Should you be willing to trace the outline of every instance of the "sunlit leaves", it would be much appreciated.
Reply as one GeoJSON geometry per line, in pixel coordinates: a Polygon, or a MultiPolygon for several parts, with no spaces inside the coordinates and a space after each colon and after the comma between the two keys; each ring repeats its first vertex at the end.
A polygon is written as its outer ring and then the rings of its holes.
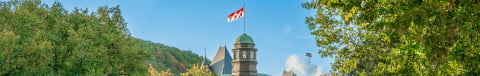
{"type": "Polygon", "coordinates": [[[200,66],[196,64],[196,65],[193,66],[193,68],[188,69],[188,71],[184,73],[179,74],[182,76],[217,76],[216,74],[210,71],[210,69],[208,69],[208,66],[202,66],[207,68],[200,68],[200,66]]]}
{"type": "Polygon", "coordinates": [[[333,68],[338,72],[349,75],[447,75],[474,75],[480,73],[479,60],[480,56],[478,43],[479,45],[480,27],[478,23],[480,20],[480,9],[479,7],[480,1],[474,0],[373,0],[312,0],[303,4],[303,7],[309,9],[317,11],[315,15],[306,18],[306,23],[312,32],[311,34],[316,36],[317,46],[321,47],[319,53],[324,57],[332,57],[336,58],[333,68]],[[333,23],[338,22],[338,24],[333,23]]]}

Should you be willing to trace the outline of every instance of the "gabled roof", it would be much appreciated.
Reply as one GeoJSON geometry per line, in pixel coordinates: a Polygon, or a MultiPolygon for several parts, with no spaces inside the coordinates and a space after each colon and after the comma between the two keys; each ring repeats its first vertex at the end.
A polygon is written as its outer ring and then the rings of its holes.
{"type": "Polygon", "coordinates": [[[225,46],[221,47],[220,47],[210,65],[210,66],[212,70],[212,72],[217,73],[217,75],[230,74],[231,74],[233,68],[232,67],[232,58],[230,54],[225,46]]]}

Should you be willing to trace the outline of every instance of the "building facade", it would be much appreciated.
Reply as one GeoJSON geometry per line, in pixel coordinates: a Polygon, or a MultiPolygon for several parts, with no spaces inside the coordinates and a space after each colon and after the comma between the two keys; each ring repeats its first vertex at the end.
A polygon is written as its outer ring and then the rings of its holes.
{"type": "Polygon", "coordinates": [[[254,47],[255,45],[252,38],[246,34],[243,34],[237,38],[234,45],[235,49],[232,49],[233,57],[231,56],[229,52],[225,46],[221,46],[210,64],[208,64],[208,60],[205,57],[202,63],[202,66],[208,66],[210,70],[220,76],[265,76],[265,74],[258,74],[257,71],[256,67],[257,63],[256,56],[257,49],[254,47]]]}
{"type": "Polygon", "coordinates": [[[257,75],[256,64],[257,66],[256,55],[257,49],[254,47],[255,45],[252,38],[246,34],[243,34],[237,38],[235,43],[234,46],[236,48],[232,49],[233,55],[233,63],[232,61],[233,66],[232,75],[235,76],[255,76],[257,75]]]}

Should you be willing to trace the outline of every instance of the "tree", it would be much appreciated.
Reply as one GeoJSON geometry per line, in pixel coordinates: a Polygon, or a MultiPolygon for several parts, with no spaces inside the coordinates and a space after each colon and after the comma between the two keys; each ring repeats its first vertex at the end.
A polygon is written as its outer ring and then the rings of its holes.
{"type": "Polygon", "coordinates": [[[110,8],[106,7],[99,7],[96,12],[89,12],[88,10],[75,8],[74,11],[67,11],[63,8],[61,3],[56,2],[50,7],[38,0],[12,0],[10,1],[0,1],[0,50],[0,75],[142,75],[147,74],[147,66],[142,64],[146,59],[150,57],[145,48],[139,45],[140,40],[131,37],[126,28],[126,24],[121,15],[121,12],[118,6],[110,8]]]}
{"type": "Polygon", "coordinates": [[[203,66],[207,68],[201,68],[197,65],[194,65],[194,67],[190,69],[186,70],[188,71],[184,73],[181,73],[181,76],[217,76],[215,73],[211,72],[208,68],[208,66],[203,66]]]}
{"type": "Polygon", "coordinates": [[[151,64],[149,64],[150,68],[149,66],[149,72],[150,76],[174,76],[174,75],[172,72],[171,74],[169,69],[165,70],[167,71],[162,71],[158,72],[151,64]]]}
{"type": "Polygon", "coordinates": [[[480,1],[476,0],[312,0],[301,5],[305,8],[315,10],[316,15],[306,18],[306,23],[312,32],[310,33],[316,37],[317,46],[323,48],[318,51],[322,57],[332,57],[336,60],[332,65],[334,70],[340,73],[351,75],[449,75],[475,75],[480,74],[480,27],[478,23],[480,20],[480,9],[479,7],[480,1]]]}
{"type": "Polygon", "coordinates": [[[175,74],[176,75],[181,75],[179,74],[187,71],[187,69],[192,68],[195,63],[198,63],[202,62],[202,57],[197,54],[192,53],[187,51],[177,49],[174,47],[167,46],[159,43],[154,43],[150,41],[146,41],[142,40],[141,44],[147,49],[148,49],[150,53],[148,54],[154,55],[148,59],[147,58],[147,63],[150,64],[152,64],[153,68],[157,69],[158,70],[170,70],[170,72],[175,74]]]}
{"type": "Polygon", "coordinates": [[[126,28],[127,24],[124,20],[121,14],[120,6],[116,6],[112,7],[102,6],[92,11],[85,9],[74,8],[71,12],[64,9],[61,3],[55,2],[50,7],[38,0],[10,0],[8,1],[0,1],[0,75],[93,75],[145,75],[149,73],[147,67],[150,63],[155,69],[162,70],[167,70],[177,75],[182,72],[186,72],[187,68],[193,67],[192,64],[201,62],[202,57],[196,54],[161,44],[135,38],[131,36],[126,28]]]}

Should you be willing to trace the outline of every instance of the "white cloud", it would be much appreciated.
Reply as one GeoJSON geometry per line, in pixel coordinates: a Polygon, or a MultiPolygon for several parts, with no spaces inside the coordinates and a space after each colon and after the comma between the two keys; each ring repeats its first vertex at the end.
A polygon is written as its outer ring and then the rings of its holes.
{"type": "Polygon", "coordinates": [[[296,55],[291,55],[293,56],[289,56],[286,61],[286,71],[293,71],[295,74],[300,75],[304,75],[317,76],[321,75],[321,68],[316,66],[316,65],[306,63],[308,62],[306,61],[301,61],[299,57],[296,55]]]}

